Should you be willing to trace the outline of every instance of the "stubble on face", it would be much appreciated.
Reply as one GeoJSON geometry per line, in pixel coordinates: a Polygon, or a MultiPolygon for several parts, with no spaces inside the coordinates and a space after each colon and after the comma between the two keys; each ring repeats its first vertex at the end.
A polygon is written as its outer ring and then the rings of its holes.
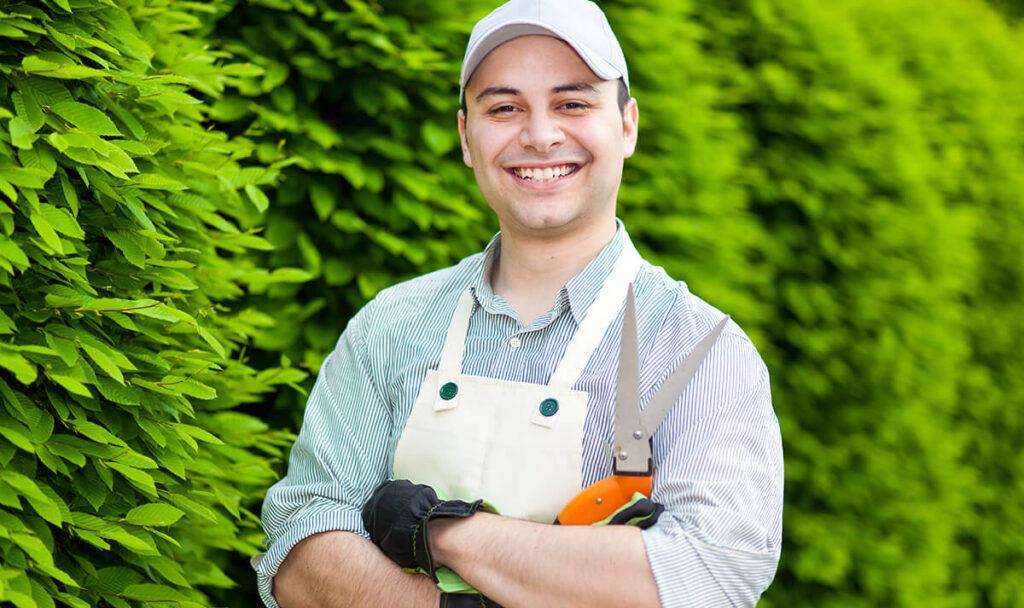
{"type": "Polygon", "coordinates": [[[459,115],[465,163],[473,168],[480,191],[498,216],[503,231],[534,237],[553,237],[614,224],[615,202],[621,177],[623,160],[631,154],[635,143],[636,103],[630,100],[625,113],[619,112],[616,81],[602,81],[564,41],[545,36],[528,36],[515,39],[497,48],[479,65],[466,90],[468,116],[459,115]]]}

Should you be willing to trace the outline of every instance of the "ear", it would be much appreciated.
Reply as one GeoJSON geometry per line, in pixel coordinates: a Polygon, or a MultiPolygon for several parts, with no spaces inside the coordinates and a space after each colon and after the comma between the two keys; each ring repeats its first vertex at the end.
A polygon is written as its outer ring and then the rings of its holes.
{"type": "Polygon", "coordinates": [[[472,168],[472,163],[466,130],[466,116],[460,108],[457,115],[458,126],[460,141],[463,157],[463,161],[466,166],[472,168]]]}
{"type": "Polygon", "coordinates": [[[623,157],[628,158],[632,156],[635,150],[638,136],[638,105],[635,98],[630,98],[623,108],[623,130],[624,140],[623,157]]]}

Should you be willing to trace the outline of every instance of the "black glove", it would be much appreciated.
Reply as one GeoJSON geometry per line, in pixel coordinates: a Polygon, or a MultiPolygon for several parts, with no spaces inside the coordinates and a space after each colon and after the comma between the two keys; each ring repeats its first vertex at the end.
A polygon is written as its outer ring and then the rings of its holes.
{"type": "Polygon", "coordinates": [[[482,595],[474,593],[441,593],[440,608],[502,608],[500,605],[482,595]]]}
{"type": "Polygon", "coordinates": [[[619,511],[609,520],[608,525],[633,525],[639,528],[644,529],[653,526],[664,511],[664,506],[649,499],[644,498],[625,508],[619,511]]]}
{"type": "Polygon", "coordinates": [[[479,500],[469,503],[459,500],[441,501],[430,486],[419,484],[414,484],[407,480],[394,480],[385,482],[376,489],[364,506],[362,512],[363,523],[372,540],[390,559],[403,568],[420,568],[434,576],[436,566],[429,550],[428,523],[432,519],[453,517],[464,518],[473,515],[483,502],[479,500]]]}

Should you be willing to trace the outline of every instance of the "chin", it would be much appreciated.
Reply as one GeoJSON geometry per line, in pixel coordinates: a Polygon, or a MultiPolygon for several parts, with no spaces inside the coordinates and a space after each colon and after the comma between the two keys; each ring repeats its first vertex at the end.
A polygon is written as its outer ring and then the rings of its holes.
{"type": "Polygon", "coordinates": [[[528,210],[521,210],[512,214],[514,221],[525,230],[532,232],[545,233],[553,233],[560,232],[580,223],[581,214],[562,209],[558,210],[552,209],[546,210],[530,209],[528,210]]]}

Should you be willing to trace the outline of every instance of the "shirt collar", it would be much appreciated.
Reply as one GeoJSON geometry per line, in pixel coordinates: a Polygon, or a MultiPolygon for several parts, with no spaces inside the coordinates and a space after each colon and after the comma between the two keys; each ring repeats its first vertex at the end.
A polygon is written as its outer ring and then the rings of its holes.
{"type": "MultiPolygon", "coordinates": [[[[610,274],[620,253],[628,246],[632,246],[631,240],[622,222],[616,218],[616,231],[612,240],[576,275],[567,282],[556,297],[555,308],[559,308],[566,299],[576,322],[580,323],[610,274]]],[[[473,292],[480,306],[492,314],[504,313],[514,316],[514,313],[502,299],[497,303],[489,279],[493,265],[500,255],[501,241],[500,231],[490,241],[484,251],[484,256],[479,273],[472,286],[473,292]]]]}

